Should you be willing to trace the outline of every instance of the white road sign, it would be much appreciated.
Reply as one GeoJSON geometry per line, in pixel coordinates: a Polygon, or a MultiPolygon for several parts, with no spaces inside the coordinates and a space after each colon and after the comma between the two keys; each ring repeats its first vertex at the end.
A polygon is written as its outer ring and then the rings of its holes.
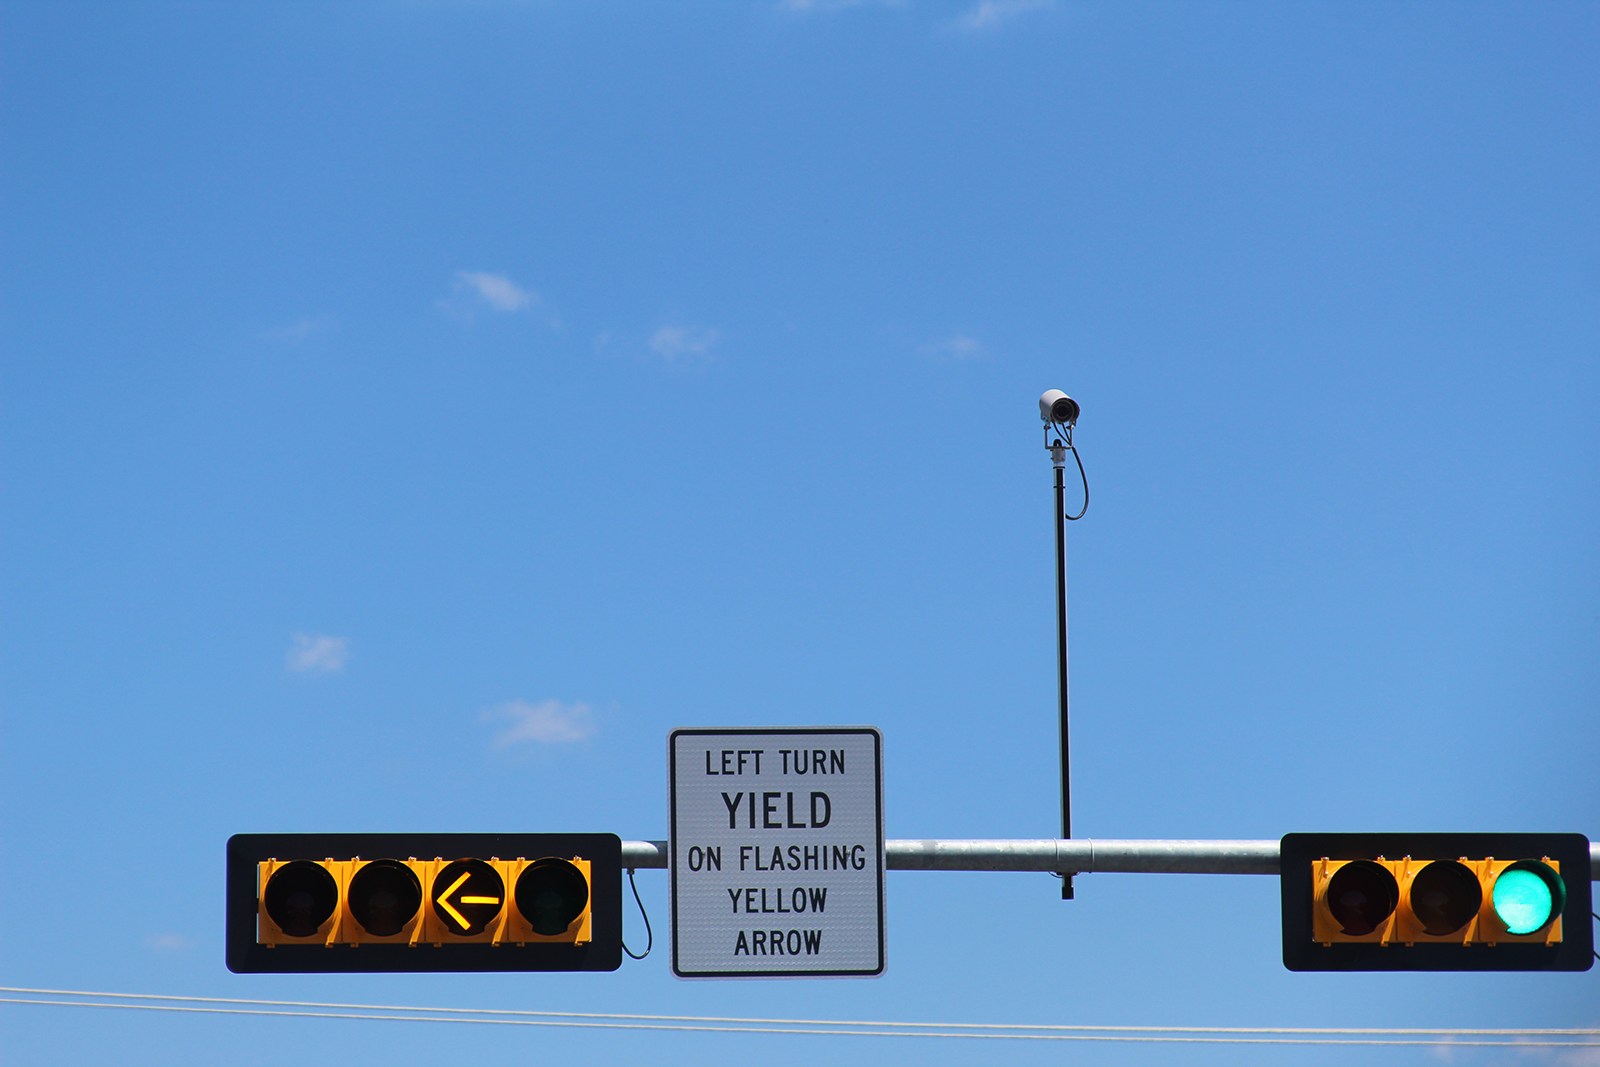
{"type": "Polygon", "coordinates": [[[669,738],[672,947],[674,974],[686,978],[877,976],[884,971],[885,955],[881,734],[871,727],[765,729],[678,729],[669,738]]]}

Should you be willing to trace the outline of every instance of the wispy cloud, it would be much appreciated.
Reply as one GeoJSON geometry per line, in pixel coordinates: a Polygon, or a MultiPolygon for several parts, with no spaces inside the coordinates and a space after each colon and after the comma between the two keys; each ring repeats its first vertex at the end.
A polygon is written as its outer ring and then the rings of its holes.
{"type": "Polygon", "coordinates": [[[1453,1048],[1449,1043],[1441,1043],[1429,1046],[1426,1050],[1428,1057],[1440,1063],[1451,1064],[1457,1062],[1461,1050],[1453,1048]]]}
{"type": "Polygon", "coordinates": [[[981,0],[957,19],[954,25],[961,30],[971,32],[980,32],[994,29],[1021,16],[1054,7],[1054,0],[981,0]]]}
{"type": "Polygon", "coordinates": [[[195,939],[176,933],[167,932],[148,936],[144,940],[146,945],[159,951],[181,951],[195,948],[199,944],[195,939]]]}
{"type": "Polygon", "coordinates": [[[496,735],[493,744],[496,750],[527,743],[539,745],[566,744],[585,740],[595,732],[590,707],[582,703],[564,704],[552,699],[536,704],[514,700],[487,709],[481,717],[486,721],[509,721],[510,725],[496,735]]]}
{"type": "MultiPolygon", "coordinates": [[[[485,309],[501,313],[514,313],[541,305],[543,301],[538,292],[521,287],[504,275],[485,272],[460,271],[456,273],[451,297],[437,302],[439,307],[449,313],[468,322],[472,322],[476,312],[485,309]]],[[[559,323],[552,321],[552,327],[558,327],[559,323]]]]}
{"type": "Polygon", "coordinates": [[[683,368],[707,365],[712,359],[711,350],[721,335],[717,329],[672,325],[662,325],[654,332],[649,341],[649,348],[663,357],[669,366],[683,368]]]}
{"type": "Polygon", "coordinates": [[[320,634],[295,633],[286,656],[286,668],[291,671],[305,673],[326,673],[340,671],[350,655],[347,638],[320,634]]]}
{"type": "Polygon", "coordinates": [[[1570,1050],[1557,1055],[1556,1062],[1563,1067],[1600,1067],[1600,1048],[1590,1048],[1582,1050],[1570,1050]]]}
{"type": "Polygon", "coordinates": [[[261,336],[267,339],[296,344],[303,342],[310,336],[324,332],[333,324],[333,318],[330,314],[303,318],[290,324],[263,332],[261,336]]]}
{"type": "Polygon", "coordinates": [[[960,362],[983,358],[987,355],[987,351],[977,339],[967,335],[955,335],[946,339],[922,346],[920,350],[923,355],[937,362],[960,362]]]}
{"type": "Polygon", "coordinates": [[[504,312],[516,311],[540,301],[536,293],[521,288],[505,276],[481,272],[458,272],[458,278],[461,283],[475,291],[482,300],[496,310],[504,312]]]}

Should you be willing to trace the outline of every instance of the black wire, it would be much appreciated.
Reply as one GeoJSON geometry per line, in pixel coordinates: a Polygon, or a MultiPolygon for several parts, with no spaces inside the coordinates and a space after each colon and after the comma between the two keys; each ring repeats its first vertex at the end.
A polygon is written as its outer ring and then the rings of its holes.
{"type": "Polygon", "coordinates": [[[1081,459],[1072,441],[1072,427],[1057,425],[1067,449],[1071,451],[1079,468],[1084,491],[1084,499],[1083,506],[1077,515],[1064,515],[1068,521],[1076,521],[1082,518],[1086,513],[1089,501],[1089,492],[1086,475],[1081,459]]]}
{"type": "Polygon", "coordinates": [[[649,954],[653,945],[653,933],[647,913],[642,903],[634,878],[634,868],[628,868],[628,875],[630,884],[638,906],[647,928],[647,946],[643,954],[634,954],[623,941],[622,946],[625,952],[632,958],[636,960],[642,960],[649,954]]]}
{"type": "Polygon", "coordinates": [[[1076,521],[1084,516],[1087,510],[1089,499],[1087,480],[1081,459],[1075,448],[1068,442],[1068,447],[1071,451],[1079,467],[1084,491],[1083,507],[1077,515],[1066,515],[1065,518],[1069,521],[1076,521]]]}

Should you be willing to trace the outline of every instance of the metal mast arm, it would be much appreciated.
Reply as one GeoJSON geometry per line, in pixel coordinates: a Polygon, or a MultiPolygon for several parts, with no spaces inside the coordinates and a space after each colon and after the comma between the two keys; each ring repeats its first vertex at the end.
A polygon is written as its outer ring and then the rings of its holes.
{"type": "MultiPolygon", "coordinates": [[[[1005,839],[998,840],[892,839],[886,842],[888,870],[1012,871],[1074,873],[1136,873],[1279,874],[1279,840],[1219,840],[1005,839]]],[[[623,867],[662,868],[668,867],[668,843],[664,841],[623,841],[622,848],[623,867]]],[[[1591,880],[1600,881],[1600,843],[1591,843],[1591,880]]]]}

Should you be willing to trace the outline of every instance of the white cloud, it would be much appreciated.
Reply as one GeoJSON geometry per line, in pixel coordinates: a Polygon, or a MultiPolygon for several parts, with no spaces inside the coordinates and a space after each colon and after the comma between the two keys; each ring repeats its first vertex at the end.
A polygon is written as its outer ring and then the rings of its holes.
{"type": "Polygon", "coordinates": [[[582,703],[566,705],[552,699],[536,704],[515,700],[487,709],[482,716],[485,721],[510,720],[511,724],[495,736],[494,748],[501,749],[527,742],[543,745],[570,743],[585,740],[595,732],[590,707],[582,703]]]}
{"type": "Polygon", "coordinates": [[[350,655],[347,638],[318,634],[297,633],[292,636],[292,643],[286,655],[286,668],[291,671],[309,673],[325,673],[339,671],[350,655]]]}
{"type": "Polygon", "coordinates": [[[1454,1048],[1448,1043],[1441,1043],[1428,1046],[1427,1055],[1432,1059],[1440,1063],[1451,1064],[1457,1062],[1459,1055],[1459,1050],[1454,1048]]]}
{"type": "Polygon", "coordinates": [[[721,335],[716,329],[668,325],[663,325],[656,330],[649,340],[649,347],[664,358],[669,365],[679,367],[707,364],[711,359],[711,349],[721,335]]]}
{"type": "Polygon", "coordinates": [[[921,353],[937,362],[958,362],[978,359],[987,355],[987,351],[979,341],[969,335],[955,335],[949,338],[922,347],[921,353]]]}
{"type": "Polygon", "coordinates": [[[148,936],[144,939],[147,946],[162,951],[179,951],[191,949],[197,947],[198,941],[180,934],[167,932],[148,936]]]}
{"type": "Polygon", "coordinates": [[[981,0],[956,21],[957,28],[965,31],[976,32],[993,29],[1006,22],[1031,12],[1052,8],[1055,0],[981,0]]]}
{"type": "MultiPolygon", "coordinates": [[[[501,313],[513,313],[543,306],[545,302],[537,292],[521,287],[504,275],[485,272],[460,271],[456,273],[451,296],[436,302],[436,306],[447,313],[469,324],[473,322],[477,313],[485,309],[501,313]]],[[[562,327],[559,318],[552,309],[547,308],[551,329],[558,330],[562,327]]]]}
{"type": "Polygon", "coordinates": [[[522,289],[505,276],[481,272],[458,272],[458,286],[474,291],[480,300],[495,310],[505,312],[516,311],[540,302],[538,295],[530,290],[522,289]]]}

